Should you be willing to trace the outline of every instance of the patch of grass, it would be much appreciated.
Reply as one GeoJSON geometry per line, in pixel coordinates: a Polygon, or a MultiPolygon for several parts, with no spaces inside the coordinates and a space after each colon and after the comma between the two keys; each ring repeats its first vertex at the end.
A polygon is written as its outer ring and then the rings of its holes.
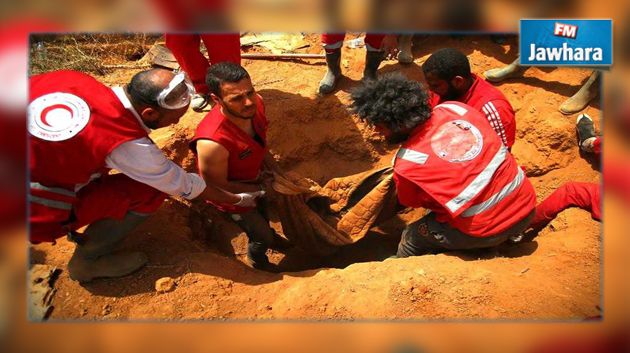
{"type": "Polygon", "coordinates": [[[58,70],[74,70],[102,76],[112,72],[116,68],[123,67],[142,58],[155,42],[160,39],[162,35],[148,34],[95,34],[78,33],[74,34],[53,34],[35,35],[31,36],[29,73],[33,75],[58,70]]]}

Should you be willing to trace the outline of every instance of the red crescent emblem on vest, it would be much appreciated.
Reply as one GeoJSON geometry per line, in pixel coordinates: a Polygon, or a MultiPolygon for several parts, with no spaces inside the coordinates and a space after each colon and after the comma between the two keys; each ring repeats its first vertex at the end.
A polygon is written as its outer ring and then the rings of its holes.
{"type": "Polygon", "coordinates": [[[468,122],[463,120],[455,120],[442,124],[436,131],[431,139],[431,145],[435,154],[442,159],[454,163],[467,161],[476,157],[481,151],[483,144],[483,139],[481,133],[475,126],[468,122]]]}
{"type": "Polygon", "coordinates": [[[52,128],[53,126],[49,124],[47,120],[49,112],[54,111],[58,109],[63,109],[67,111],[70,115],[69,115],[71,120],[72,118],[72,110],[68,107],[66,105],[60,104],[56,104],[43,109],[40,115],[40,121],[44,124],[52,128]]]}
{"type": "Polygon", "coordinates": [[[61,141],[69,139],[79,133],[88,124],[91,114],[89,106],[82,98],[70,93],[54,92],[39,97],[30,103],[28,107],[28,130],[31,135],[38,138],[49,141],[61,141]]]}

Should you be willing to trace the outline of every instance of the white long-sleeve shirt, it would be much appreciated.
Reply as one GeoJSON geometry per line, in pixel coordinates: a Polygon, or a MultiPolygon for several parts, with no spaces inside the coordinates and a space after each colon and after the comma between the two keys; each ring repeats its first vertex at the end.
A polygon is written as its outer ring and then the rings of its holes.
{"type": "MultiPolygon", "coordinates": [[[[114,149],[106,159],[106,167],[117,170],[135,180],[151,186],[170,195],[183,197],[187,199],[194,199],[205,189],[206,183],[200,176],[194,173],[189,173],[167,158],[164,154],[149,138],[145,137],[126,142],[114,149]]],[[[122,87],[114,87],[113,90],[123,104],[138,120],[147,132],[151,131],[144,123],[129,101],[122,87]]]]}

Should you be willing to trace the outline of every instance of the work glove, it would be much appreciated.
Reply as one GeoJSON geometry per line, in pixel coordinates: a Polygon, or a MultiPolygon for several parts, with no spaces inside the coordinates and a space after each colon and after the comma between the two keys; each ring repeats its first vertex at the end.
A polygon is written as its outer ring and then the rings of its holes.
{"type": "Polygon", "coordinates": [[[237,203],[233,204],[236,206],[243,207],[256,207],[256,199],[265,195],[265,191],[261,191],[245,193],[244,193],[235,194],[240,197],[240,199],[237,203]]]}

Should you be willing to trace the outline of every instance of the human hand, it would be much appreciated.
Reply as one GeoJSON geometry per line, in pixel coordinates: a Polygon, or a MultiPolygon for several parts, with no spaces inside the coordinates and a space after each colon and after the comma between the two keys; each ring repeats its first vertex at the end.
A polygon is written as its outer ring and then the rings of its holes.
{"type": "Polygon", "coordinates": [[[265,195],[265,191],[261,190],[261,191],[254,192],[250,192],[235,194],[240,197],[240,199],[237,203],[233,204],[236,206],[243,207],[256,207],[256,202],[257,198],[262,197],[265,195]]]}

